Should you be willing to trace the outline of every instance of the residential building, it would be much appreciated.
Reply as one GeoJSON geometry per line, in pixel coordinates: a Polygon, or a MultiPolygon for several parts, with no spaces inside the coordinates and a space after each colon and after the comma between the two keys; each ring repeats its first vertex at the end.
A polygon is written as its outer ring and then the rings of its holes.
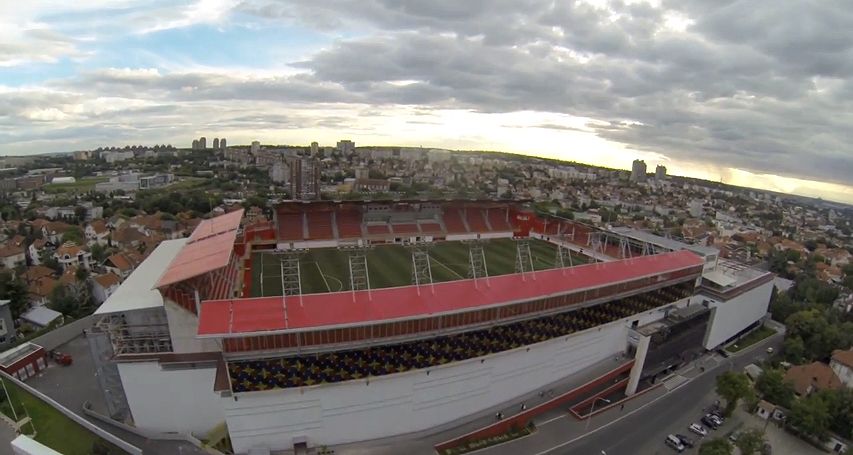
{"type": "Polygon", "coordinates": [[[336,147],[338,151],[345,155],[349,155],[355,153],[355,143],[350,140],[341,140],[337,142],[336,147]]]}
{"type": "Polygon", "coordinates": [[[107,258],[104,263],[104,266],[107,271],[118,276],[122,281],[128,277],[142,261],[142,256],[135,252],[117,253],[107,258]]]}
{"type": "Polygon", "coordinates": [[[30,259],[30,263],[33,265],[41,265],[41,257],[42,253],[45,249],[47,242],[47,240],[39,238],[41,239],[35,239],[27,248],[27,253],[30,259]]]}
{"type": "Polygon", "coordinates": [[[227,143],[226,138],[221,138],[220,141],[220,145],[219,149],[224,151],[226,149],[227,145],[227,143]]]}
{"type": "Polygon", "coordinates": [[[646,180],[646,176],[647,168],[646,164],[643,160],[635,159],[632,164],[632,169],[630,179],[633,182],[643,182],[646,180]]]}
{"type": "Polygon", "coordinates": [[[84,233],[89,246],[96,244],[102,245],[102,246],[107,244],[110,231],[107,227],[105,220],[100,219],[87,223],[84,233]]]}
{"type": "Polygon", "coordinates": [[[283,161],[279,161],[274,163],[270,168],[269,174],[272,181],[276,183],[282,184],[286,184],[288,181],[288,177],[290,173],[290,169],[288,165],[283,161]]]}
{"type": "Polygon", "coordinates": [[[849,387],[853,387],[853,348],[846,350],[835,350],[832,354],[830,364],[831,369],[845,386],[849,387]]]}
{"type": "Polygon", "coordinates": [[[320,191],[319,187],[320,179],[320,164],[317,160],[303,157],[291,160],[290,165],[290,176],[291,198],[297,200],[314,200],[320,198],[320,191]]]}
{"type": "Polygon", "coordinates": [[[784,378],[785,382],[791,383],[797,395],[803,397],[807,396],[816,391],[823,390],[836,390],[842,388],[842,383],[832,368],[824,363],[816,361],[807,365],[799,365],[791,367],[786,373],[784,378]]]}
{"type": "Polygon", "coordinates": [[[203,150],[207,148],[206,145],[207,145],[206,141],[206,137],[200,137],[198,141],[198,148],[203,150]]]}
{"type": "Polygon", "coordinates": [[[253,141],[251,144],[251,153],[254,154],[258,153],[260,150],[260,142],[258,141],[253,141]]]}
{"type": "Polygon", "coordinates": [[[62,241],[63,234],[73,228],[74,226],[68,224],[61,221],[53,221],[45,223],[42,227],[42,233],[43,237],[55,245],[60,244],[62,241]]]}
{"type": "Polygon", "coordinates": [[[220,149],[220,142],[219,138],[214,138],[213,141],[213,149],[218,150],[220,149]]]}
{"type": "Polygon", "coordinates": [[[90,270],[92,253],[72,242],[66,242],[58,248],[54,253],[54,258],[57,260],[64,270],[66,270],[71,267],[82,267],[90,270]]]}
{"type": "Polygon", "coordinates": [[[92,295],[96,303],[99,305],[105,301],[117,290],[120,285],[121,281],[119,277],[113,273],[105,273],[92,278],[92,295]]]}
{"type": "Polygon", "coordinates": [[[667,169],[665,166],[661,165],[657,165],[655,171],[655,179],[659,181],[664,180],[666,179],[667,173],[667,169]]]}
{"type": "Polygon", "coordinates": [[[26,265],[26,258],[25,249],[23,246],[8,243],[0,247],[0,264],[7,269],[13,269],[19,266],[26,265]]]}
{"type": "Polygon", "coordinates": [[[64,322],[64,318],[63,314],[44,306],[36,306],[21,315],[21,319],[37,327],[42,328],[50,326],[52,324],[56,324],[60,325],[64,322]]]}
{"type": "Polygon", "coordinates": [[[316,157],[319,153],[319,145],[317,141],[311,143],[310,147],[310,151],[311,157],[316,157]]]}

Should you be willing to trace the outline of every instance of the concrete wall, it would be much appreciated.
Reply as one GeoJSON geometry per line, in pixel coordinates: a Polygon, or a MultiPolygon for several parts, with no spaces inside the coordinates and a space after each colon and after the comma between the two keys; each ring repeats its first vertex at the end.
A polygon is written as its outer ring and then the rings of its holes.
{"type": "Polygon", "coordinates": [[[705,349],[713,349],[758,320],[767,313],[769,303],[773,288],[773,282],[771,281],[727,301],[719,301],[700,292],[692,299],[699,304],[705,300],[709,301],[712,312],[704,345],[705,349]]]}
{"type": "Polygon", "coordinates": [[[224,420],[220,403],[219,394],[213,391],[216,368],[212,367],[163,370],[157,361],[145,362],[117,363],[119,372],[135,426],[147,432],[158,433],[188,433],[205,434],[224,420]]]}
{"type": "Polygon", "coordinates": [[[90,328],[94,321],[94,316],[90,315],[64,325],[53,330],[30,341],[45,348],[48,351],[55,349],[65,343],[82,334],[84,330],[90,328]]]}
{"type": "Polygon", "coordinates": [[[234,397],[222,397],[222,403],[233,446],[237,453],[244,453],[252,446],[267,446],[274,450],[292,448],[294,437],[307,437],[310,445],[329,445],[360,441],[420,431],[476,413],[559,380],[626,349],[627,319],[566,337],[562,337],[519,349],[433,368],[374,378],[312,387],[238,394],[234,397]]]}
{"type": "Polygon", "coordinates": [[[196,337],[198,330],[198,317],[179,306],[169,301],[165,301],[165,306],[166,316],[168,320],[169,331],[174,353],[183,353],[221,351],[221,348],[214,339],[200,339],[196,337]]]}

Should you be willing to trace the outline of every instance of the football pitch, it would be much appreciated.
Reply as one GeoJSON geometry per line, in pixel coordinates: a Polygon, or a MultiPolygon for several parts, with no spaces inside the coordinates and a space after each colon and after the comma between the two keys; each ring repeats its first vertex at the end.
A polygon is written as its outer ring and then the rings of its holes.
{"type": "MultiPolygon", "coordinates": [[[[344,291],[350,290],[351,286],[348,257],[348,251],[336,248],[322,248],[305,251],[300,257],[300,280],[303,294],[344,291]]],[[[367,262],[371,289],[402,286],[412,284],[412,250],[402,245],[377,245],[367,251],[367,262]]],[[[468,278],[469,262],[469,249],[467,244],[460,242],[440,242],[429,247],[428,252],[433,282],[441,282],[468,278]]],[[[281,254],[270,252],[253,253],[251,293],[253,297],[282,295],[283,288],[281,254]]],[[[516,241],[509,239],[493,239],[483,242],[486,267],[490,276],[514,273],[517,253],[516,241]]],[[[544,241],[530,238],[529,242],[533,265],[537,271],[556,267],[556,246],[544,241]]],[[[584,257],[573,254],[572,261],[574,265],[586,262],[584,257]]]]}

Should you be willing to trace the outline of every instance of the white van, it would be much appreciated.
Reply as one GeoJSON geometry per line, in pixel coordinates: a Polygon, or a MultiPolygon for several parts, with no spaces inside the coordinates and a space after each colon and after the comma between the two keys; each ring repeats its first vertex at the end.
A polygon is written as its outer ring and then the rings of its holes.
{"type": "Polygon", "coordinates": [[[665,442],[666,445],[674,449],[680,453],[684,451],[686,447],[682,443],[679,438],[672,434],[671,434],[666,437],[665,442]]]}

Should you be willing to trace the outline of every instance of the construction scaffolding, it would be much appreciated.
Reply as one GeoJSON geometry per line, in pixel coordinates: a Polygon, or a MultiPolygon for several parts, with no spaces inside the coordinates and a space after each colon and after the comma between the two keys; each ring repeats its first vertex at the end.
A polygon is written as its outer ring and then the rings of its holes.
{"type": "Polygon", "coordinates": [[[555,257],[554,266],[560,268],[569,267],[573,267],[573,261],[571,251],[567,248],[561,245],[557,245],[557,248],[555,252],[555,257]]]}
{"type": "Polygon", "coordinates": [[[282,290],[284,296],[293,296],[302,294],[301,285],[301,276],[300,259],[304,251],[298,250],[288,250],[281,254],[280,261],[281,270],[282,290]]]}
{"type": "Polygon", "coordinates": [[[476,280],[480,278],[488,278],[488,271],[484,251],[483,242],[479,240],[474,240],[467,242],[469,249],[469,264],[468,277],[476,280]]]}
{"type": "Polygon", "coordinates": [[[428,251],[430,244],[423,242],[419,242],[410,244],[412,259],[412,283],[418,287],[418,293],[420,293],[420,285],[433,284],[433,279],[431,271],[431,266],[428,251]]]}
{"type": "Polygon", "coordinates": [[[369,246],[361,246],[348,249],[348,259],[351,282],[351,289],[353,293],[353,300],[355,297],[355,291],[366,290],[371,298],[370,289],[369,273],[367,259],[367,254],[369,250],[369,246]]]}
{"type": "Polygon", "coordinates": [[[516,240],[516,253],[515,272],[523,274],[529,272],[533,272],[534,270],[530,248],[529,241],[525,239],[525,240],[516,240]]]}

